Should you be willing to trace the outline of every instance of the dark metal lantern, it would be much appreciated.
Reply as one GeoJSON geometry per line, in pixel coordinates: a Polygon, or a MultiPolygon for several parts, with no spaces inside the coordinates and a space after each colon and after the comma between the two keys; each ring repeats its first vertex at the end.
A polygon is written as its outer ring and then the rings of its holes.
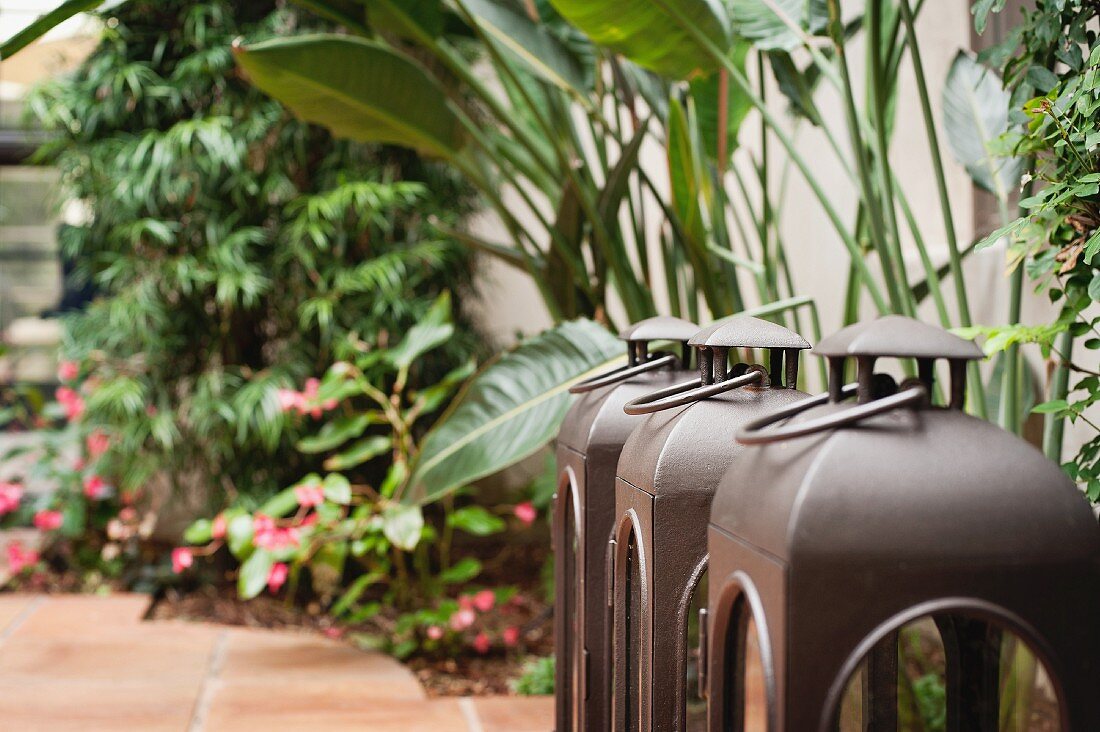
{"type": "Polygon", "coordinates": [[[698,332],[688,343],[696,350],[700,377],[627,404],[626,412],[651,415],[640,422],[622,449],[615,485],[615,527],[609,547],[614,585],[606,600],[614,609],[613,729],[620,730],[686,730],[689,723],[686,675],[688,659],[688,611],[695,591],[707,568],[706,529],[711,497],[735,451],[729,450],[736,430],[748,420],[798,400],[803,394],[795,389],[799,352],[810,344],[782,326],[740,315],[698,332]],[[731,348],[766,349],[770,368],[740,363],[728,368],[731,348]]]}
{"type": "Polygon", "coordinates": [[[628,364],[577,384],[570,390],[580,395],[564,419],[557,441],[558,488],[553,516],[553,541],[556,554],[555,643],[556,659],[556,730],[561,731],[607,729],[610,717],[609,704],[610,682],[607,674],[609,650],[604,592],[605,551],[614,516],[614,473],[623,444],[639,419],[625,414],[622,408],[628,401],[656,389],[679,382],[690,376],[686,341],[699,327],[679,318],[657,317],[638,322],[619,335],[627,344],[628,364]],[[651,341],[679,341],[681,354],[649,353],[651,341]]]}
{"type": "Polygon", "coordinates": [[[1005,629],[1023,639],[1046,668],[1057,696],[1062,730],[1100,730],[1100,704],[1096,703],[1100,648],[1094,622],[1100,615],[1100,532],[1084,498],[1058,467],[1022,440],[963,412],[966,361],[982,357],[974,344],[907,318],[893,316],[846,328],[814,349],[830,361],[830,391],[745,426],[738,440],[762,446],[741,453],[714,497],[709,534],[711,573],[708,606],[709,729],[713,730],[837,730],[845,684],[857,668],[863,669],[860,719],[866,730],[897,730],[898,628],[919,617],[932,617],[943,644],[947,729],[954,732],[997,731],[999,639],[1005,629]],[[897,386],[891,377],[873,372],[878,357],[916,358],[918,376],[897,386]],[[947,407],[932,406],[935,359],[947,359],[952,374],[947,407]],[[857,361],[857,385],[843,386],[844,361],[857,361]],[[745,687],[762,682],[764,693],[755,698],[745,687]],[[854,393],[857,404],[842,403],[854,393]]]}

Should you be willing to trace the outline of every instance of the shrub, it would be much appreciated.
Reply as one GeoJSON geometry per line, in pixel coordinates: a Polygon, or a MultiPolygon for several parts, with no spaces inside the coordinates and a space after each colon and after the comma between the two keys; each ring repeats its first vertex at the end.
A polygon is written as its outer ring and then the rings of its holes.
{"type": "Polygon", "coordinates": [[[549,695],[554,693],[555,669],[555,656],[548,656],[533,659],[525,663],[522,676],[513,683],[513,688],[516,693],[522,695],[549,695]]]}

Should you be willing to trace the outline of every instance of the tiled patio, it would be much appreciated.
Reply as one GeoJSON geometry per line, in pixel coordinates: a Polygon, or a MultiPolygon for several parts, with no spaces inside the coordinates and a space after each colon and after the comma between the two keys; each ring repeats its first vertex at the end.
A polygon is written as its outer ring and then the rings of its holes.
{"type": "Polygon", "coordinates": [[[552,701],[545,697],[428,699],[412,674],[387,656],[359,651],[319,636],[178,622],[143,622],[150,599],[137,595],[115,595],[111,597],[0,595],[0,725],[3,729],[93,732],[127,730],[189,732],[227,732],[231,730],[369,730],[373,732],[544,732],[552,728],[552,701]]]}

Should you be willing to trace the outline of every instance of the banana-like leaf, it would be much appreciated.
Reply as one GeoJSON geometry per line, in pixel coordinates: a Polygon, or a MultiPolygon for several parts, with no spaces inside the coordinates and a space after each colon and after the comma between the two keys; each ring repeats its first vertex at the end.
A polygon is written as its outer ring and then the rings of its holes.
{"type": "Polygon", "coordinates": [[[67,0],[48,12],[40,16],[27,26],[13,35],[0,46],[0,59],[7,59],[33,42],[58,25],[79,13],[91,11],[103,4],[104,0],[67,0]]]}
{"type": "MultiPolygon", "coordinates": [[[[752,103],[746,95],[729,91],[730,82],[722,70],[691,81],[690,93],[695,103],[697,122],[703,150],[709,159],[717,160],[720,148],[725,150],[728,157],[736,148],[739,128],[753,107],[752,103]],[[720,121],[722,117],[721,105],[724,98],[726,106],[725,144],[720,143],[720,121]],[[724,93],[721,87],[724,82],[726,88],[724,93]]],[[[752,47],[746,42],[739,40],[734,43],[731,60],[744,73],[748,51],[752,47]]]]}
{"type": "Polygon", "coordinates": [[[699,73],[708,73],[718,68],[718,62],[683,24],[688,22],[722,50],[729,47],[728,19],[723,4],[715,0],[551,0],[551,4],[565,19],[584,32],[596,43],[623,55],[643,67],[672,78],[688,78],[699,73]]]}
{"type": "Polygon", "coordinates": [[[954,59],[943,90],[944,126],[949,145],[957,160],[962,163],[976,184],[1005,201],[1018,184],[1023,164],[1023,159],[998,157],[991,152],[989,145],[1011,128],[1009,119],[1011,96],[995,72],[982,65],[966,53],[960,52],[954,59]]]}
{"type": "Polygon", "coordinates": [[[355,37],[317,34],[268,41],[234,48],[237,61],[257,87],[282,102],[303,119],[325,126],[336,135],[359,141],[398,144],[440,157],[452,157],[463,147],[464,137],[458,117],[449,104],[445,93],[418,64],[389,46],[355,37]]]}
{"type": "Polygon", "coordinates": [[[801,46],[804,36],[818,32],[825,27],[828,18],[825,3],[820,0],[730,0],[730,13],[733,29],[738,36],[750,40],[757,49],[765,51],[791,51],[801,46]]]}
{"type": "Polygon", "coordinates": [[[374,30],[391,32],[403,37],[413,37],[423,33],[435,38],[443,32],[445,18],[443,4],[438,0],[403,0],[398,4],[367,0],[367,14],[370,25],[374,30]]]}
{"type": "Polygon", "coordinates": [[[460,4],[466,8],[475,21],[488,35],[518,58],[536,74],[563,89],[580,93],[585,89],[586,83],[584,70],[579,60],[555,37],[546,29],[512,8],[491,0],[460,0],[460,4]]]}
{"type": "Polygon", "coordinates": [[[400,498],[405,503],[428,503],[486,476],[497,472],[534,453],[555,435],[571,403],[568,387],[593,371],[613,365],[622,359],[623,344],[601,326],[591,321],[579,320],[564,323],[526,341],[485,368],[454,401],[448,411],[426,436],[400,498]]]}

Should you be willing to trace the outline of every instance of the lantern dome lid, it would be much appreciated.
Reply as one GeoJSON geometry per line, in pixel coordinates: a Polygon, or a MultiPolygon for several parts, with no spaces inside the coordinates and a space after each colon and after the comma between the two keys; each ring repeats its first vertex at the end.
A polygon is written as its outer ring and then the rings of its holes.
{"type": "MultiPolygon", "coordinates": [[[[978,572],[982,566],[1008,566],[1022,562],[1056,562],[1100,556],[1100,532],[1096,520],[1076,485],[1055,465],[1029,444],[993,425],[953,409],[897,410],[865,420],[858,425],[768,444],[743,453],[726,474],[712,504],[711,525],[793,567],[836,562],[860,566],[882,564],[913,569],[954,566],[978,572]]],[[[791,419],[794,423],[853,407],[829,403],[791,419]]]]}
{"type": "Polygon", "coordinates": [[[586,454],[596,446],[604,445],[621,446],[640,421],[638,417],[628,415],[623,411],[624,404],[654,390],[669,387],[690,377],[689,373],[683,370],[666,368],[654,371],[579,395],[565,416],[557,436],[557,443],[586,454]]]}
{"type": "Polygon", "coordinates": [[[690,346],[701,347],[742,348],[755,348],[808,349],[811,345],[797,333],[775,323],[751,316],[736,315],[721,320],[695,333],[688,342],[690,346]]]}
{"type": "Polygon", "coordinates": [[[870,321],[853,324],[820,341],[813,349],[813,354],[828,357],[883,357],[942,358],[954,360],[978,360],[984,358],[983,352],[976,344],[941,329],[904,316],[889,315],[870,321]]]}
{"type": "Polygon", "coordinates": [[[619,339],[626,341],[651,341],[658,340],[687,341],[700,327],[694,323],[680,318],[666,316],[658,316],[639,321],[632,324],[620,332],[619,339]]]}

